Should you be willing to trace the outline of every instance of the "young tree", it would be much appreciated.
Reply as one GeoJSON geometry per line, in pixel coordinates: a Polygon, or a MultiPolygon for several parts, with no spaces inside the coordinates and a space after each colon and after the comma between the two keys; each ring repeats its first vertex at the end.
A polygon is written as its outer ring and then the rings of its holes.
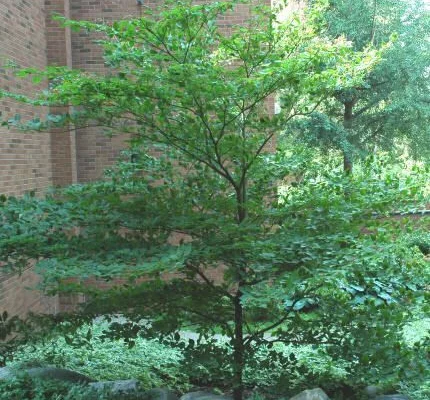
{"type": "Polygon", "coordinates": [[[430,134],[428,121],[430,117],[430,109],[429,104],[430,94],[428,62],[430,51],[430,26],[429,11],[423,1],[363,0],[356,1],[332,0],[325,14],[329,34],[334,38],[342,35],[353,42],[355,49],[360,50],[370,45],[379,47],[392,40],[381,61],[368,75],[363,83],[353,88],[337,88],[331,98],[325,102],[325,107],[302,123],[307,133],[301,137],[316,144],[342,150],[344,154],[344,168],[347,173],[353,170],[353,158],[374,151],[375,147],[381,150],[395,150],[399,145],[407,147],[410,155],[425,159],[429,153],[430,134]]]}
{"type": "MultiPolygon", "coordinates": [[[[75,127],[100,126],[130,135],[128,158],[111,170],[109,181],[70,188],[44,200],[34,198],[5,200],[1,208],[1,260],[12,267],[24,265],[28,259],[36,259],[48,292],[77,291],[91,295],[84,311],[90,316],[120,312],[131,320],[129,324],[115,324],[113,333],[131,342],[136,334],[169,336],[188,324],[210,342],[209,333],[219,330],[230,338],[232,375],[231,380],[235,400],[242,400],[244,368],[258,344],[273,341],[266,335],[279,326],[279,339],[296,343],[312,341],[335,342],[332,326],[320,324],[295,332],[296,312],[314,309],[323,298],[345,300],[342,305],[352,303],[342,285],[359,279],[359,265],[341,258],[332,262],[324,261],[351,244],[350,236],[334,232],[336,224],[351,219],[359,236],[361,221],[377,208],[394,207],[391,201],[376,195],[352,208],[334,180],[320,203],[330,206],[334,199],[346,209],[333,208],[334,224],[322,237],[318,232],[325,222],[310,211],[317,205],[301,203],[314,197],[312,178],[307,192],[287,194],[287,204],[280,201],[277,184],[292,170],[285,152],[267,152],[277,133],[293,116],[303,113],[302,98],[323,99],[336,87],[357,87],[378,58],[374,51],[353,52],[346,42],[318,36],[321,16],[318,6],[307,11],[302,20],[294,16],[284,23],[278,22],[275,10],[251,6],[248,23],[224,33],[216,21],[235,6],[231,3],[191,4],[181,3],[152,15],[108,25],[64,20],[64,24],[102,34],[108,75],[99,75],[53,67],[43,72],[28,69],[20,73],[51,79],[52,87],[30,103],[75,107],[75,113],[31,122],[32,127],[44,128],[52,124],[73,123],[75,127]],[[294,94],[277,115],[270,111],[270,101],[283,88],[294,94]],[[110,290],[101,290],[87,281],[92,278],[112,281],[110,290]],[[266,325],[257,324],[255,313],[265,309],[266,325]],[[222,271],[222,278],[213,279],[212,271],[222,271]]],[[[385,279],[387,259],[381,256],[372,265],[372,279],[365,281],[368,298],[375,298],[373,279],[385,279]]],[[[389,193],[399,192],[394,178],[383,188],[389,193]]],[[[416,265],[412,263],[400,276],[410,279],[416,265]]],[[[401,264],[392,262],[392,274],[400,272],[401,264]]]]}

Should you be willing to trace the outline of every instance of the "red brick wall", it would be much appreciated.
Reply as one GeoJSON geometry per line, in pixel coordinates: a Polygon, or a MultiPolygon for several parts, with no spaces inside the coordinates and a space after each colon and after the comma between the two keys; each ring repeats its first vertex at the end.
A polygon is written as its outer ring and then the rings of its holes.
{"type": "MultiPolygon", "coordinates": [[[[77,155],[77,171],[78,181],[82,182],[94,180],[101,177],[103,170],[114,162],[123,146],[123,138],[117,137],[112,139],[108,138],[95,129],[79,130],[76,135],[77,155]]],[[[71,19],[78,19],[107,22],[128,17],[138,17],[142,10],[135,0],[70,0],[71,19]]],[[[72,53],[73,67],[101,73],[104,69],[101,49],[91,41],[95,39],[84,32],[72,33],[72,53]]],[[[220,23],[227,32],[233,25],[240,25],[249,15],[249,7],[245,5],[238,5],[233,13],[226,15],[220,23]]],[[[144,0],[144,7],[154,8],[162,2],[159,0],[144,0]]],[[[271,0],[264,0],[267,5],[271,4],[271,0]]]]}
{"type": "MultiPolygon", "coordinates": [[[[69,0],[45,0],[46,29],[47,51],[47,63],[50,65],[72,67],[71,38],[71,33],[69,28],[64,29],[59,23],[52,18],[53,14],[60,14],[70,19],[70,7],[69,0]]],[[[52,182],[54,185],[63,186],[77,181],[76,162],[76,153],[75,132],[66,127],[65,129],[53,130],[51,134],[51,152],[52,174],[52,182]]],[[[50,113],[66,113],[69,109],[51,109],[50,113]]]]}
{"type": "MultiPolygon", "coordinates": [[[[11,195],[19,195],[32,190],[42,191],[51,185],[52,179],[50,144],[50,136],[45,133],[41,134],[35,133],[24,134],[0,128],[0,193],[11,195]]],[[[46,64],[45,16],[43,8],[44,0],[0,0],[0,65],[4,65],[7,60],[11,60],[24,67],[30,66],[44,68],[46,64]]],[[[6,90],[17,91],[28,94],[36,89],[30,82],[15,79],[9,71],[0,68],[0,87],[6,90]]],[[[0,109],[4,116],[12,116],[18,114],[28,117],[34,115],[30,107],[26,107],[3,99],[0,103],[0,109]]]]}
{"type": "MultiPolygon", "coordinates": [[[[117,158],[121,150],[124,146],[123,142],[124,138],[119,137],[109,138],[103,135],[99,129],[87,129],[77,131],[76,136],[77,162],[77,177],[79,182],[91,181],[101,177],[105,168],[113,163],[117,158]]],[[[70,10],[72,19],[109,22],[127,17],[136,17],[140,15],[140,9],[135,0],[70,0],[70,10]]],[[[103,72],[104,68],[101,48],[92,42],[96,38],[84,32],[72,32],[72,53],[73,67],[94,72],[103,72]]],[[[153,1],[145,1],[146,6],[154,5],[153,1]]]]}
{"type": "Polygon", "coordinates": [[[54,313],[58,312],[59,306],[59,302],[57,297],[48,297],[43,295],[35,289],[39,278],[31,269],[27,269],[21,276],[11,275],[0,275],[0,312],[7,310],[10,316],[16,315],[23,316],[30,311],[40,313],[54,313]]]}
{"type": "MultiPolygon", "coordinates": [[[[51,17],[53,11],[74,19],[95,20],[108,22],[116,19],[139,16],[141,11],[135,0],[0,0],[0,66],[5,59],[12,60],[24,67],[28,66],[43,68],[47,65],[66,65],[97,72],[103,72],[104,68],[101,51],[85,32],[73,33],[60,27],[51,17]]],[[[19,195],[31,190],[41,193],[51,185],[65,185],[76,181],[83,182],[100,178],[104,169],[113,163],[123,147],[123,138],[119,137],[111,139],[104,136],[96,129],[79,131],[75,133],[56,131],[49,133],[34,133],[28,134],[0,129],[0,194],[19,195]]],[[[34,287],[38,279],[29,269],[20,277],[0,276],[0,311],[7,308],[11,314],[23,314],[28,310],[55,312],[58,306],[56,299],[46,300],[38,292],[26,290],[27,286],[34,287]]],[[[10,72],[0,69],[0,85],[3,89],[25,93],[40,90],[43,86],[36,87],[29,82],[15,79],[10,72]]],[[[0,103],[0,109],[5,115],[12,116],[19,113],[26,117],[34,117],[34,109],[2,99],[0,103]]],[[[248,15],[248,7],[239,4],[235,13],[225,17],[220,22],[227,32],[232,25],[240,24],[248,15]]],[[[160,3],[160,0],[145,0],[144,7],[153,7],[160,3]]],[[[46,114],[48,110],[38,111],[46,114]]],[[[271,0],[265,0],[269,6],[271,0]]],[[[49,110],[51,112],[67,110],[49,110]]]]}
{"type": "MultiPolygon", "coordinates": [[[[66,65],[90,71],[100,72],[104,70],[101,49],[91,42],[94,38],[83,32],[73,33],[60,27],[51,17],[52,13],[59,13],[74,19],[95,20],[108,22],[117,19],[140,16],[141,7],[133,0],[2,0],[0,4],[0,59],[10,59],[23,66],[32,66],[42,68],[48,64],[55,65],[66,65]]],[[[41,192],[51,185],[65,185],[77,181],[84,182],[100,178],[105,168],[114,162],[123,146],[123,138],[108,138],[95,129],[72,132],[53,131],[51,135],[43,134],[25,134],[0,130],[0,192],[9,195],[20,195],[27,191],[36,189],[41,192]]],[[[14,79],[11,74],[0,70],[0,87],[28,93],[36,88],[28,82],[14,79]]],[[[249,14],[249,8],[245,5],[237,5],[235,12],[223,17],[220,23],[227,32],[231,26],[241,24],[249,14]]],[[[4,114],[11,116],[17,113],[27,116],[32,114],[31,109],[2,99],[0,107],[4,114]]],[[[145,0],[144,7],[154,8],[162,0],[145,0]]],[[[270,5],[270,0],[264,0],[265,4],[270,5]]],[[[52,112],[65,110],[49,110],[52,112]]]]}
{"type": "MultiPolygon", "coordinates": [[[[49,133],[25,133],[0,128],[0,194],[13,195],[21,195],[26,192],[35,190],[40,194],[52,184],[51,147],[51,138],[49,133]]],[[[44,0],[0,0],[0,65],[4,64],[7,60],[11,60],[24,67],[44,68],[47,64],[45,26],[44,0]]],[[[35,286],[37,282],[37,276],[29,268],[21,277],[0,274],[0,312],[7,309],[10,315],[24,315],[28,310],[43,312],[55,312],[58,304],[57,299],[47,299],[38,292],[27,289],[35,286]]],[[[43,86],[34,87],[33,83],[16,79],[9,70],[0,69],[0,87],[5,90],[16,91],[28,94],[37,90],[41,90],[43,86]]],[[[35,116],[34,110],[21,104],[15,104],[7,99],[0,100],[0,110],[4,116],[12,116],[18,114],[31,118],[35,116]]],[[[44,114],[48,110],[39,110],[44,114]]]]}
{"type": "MultiPolygon", "coordinates": [[[[33,66],[42,68],[48,64],[55,65],[66,65],[90,71],[100,72],[104,70],[101,49],[92,42],[94,38],[83,32],[73,33],[60,27],[50,16],[54,12],[62,14],[73,19],[96,20],[109,22],[116,19],[139,16],[142,8],[134,0],[3,0],[0,6],[0,56],[6,59],[11,59],[23,66],[33,66]]],[[[123,139],[119,137],[112,139],[108,138],[95,129],[73,133],[56,131],[51,134],[18,134],[14,132],[3,132],[0,136],[0,193],[18,195],[30,190],[36,189],[40,192],[51,185],[64,185],[77,181],[90,181],[101,177],[103,170],[114,162],[123,146],[123,139]]],[[[27,93],[35,89],[29,82],[15,80],[10,73],[1,70],[0,87],[7,89],[17,90],[27,93]]],[[[249,14],[249,8],[245,5],[237,5],[235,12],[224,17],[220,22],[227,31],[233,26],[241,24],[249,14]]],[[[0,102],[1,111],[10,116],[20,112],[25,116],[31,115],[32,109],[4,100],[0,102]]],[[[160,0],[146,0],[143,7],[153,7],[160,3],[160,0]]],[[[264,0],[269,6],[271,0],[264,0]]],[[[65,110],[49,110],[52,112],[65,110]]]]}

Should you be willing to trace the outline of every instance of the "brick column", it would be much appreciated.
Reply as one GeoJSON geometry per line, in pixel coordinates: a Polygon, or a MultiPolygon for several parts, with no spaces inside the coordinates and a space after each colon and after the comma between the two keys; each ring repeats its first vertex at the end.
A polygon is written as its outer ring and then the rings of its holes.
{"type": "MultiPolygon", "coordinates": [[[[72,67],[71,38],[70,28],[63,29],[58,22],[52,20],[53,14],[60,14],[70,19],[70,7],[69,0],[45,0],[46,31],[47,49],[47,65],[64,66],[72,67]]],[[[69,126],[62,129],[52,129],[51,134],[52,179],[54,185],[63,186],[73,183],[77,181],[76,164],[76,155],[75,132],[69,126]]],[[[51,108],[49,113],[65,113],[69,111],[68,109],[51,108]]]]}

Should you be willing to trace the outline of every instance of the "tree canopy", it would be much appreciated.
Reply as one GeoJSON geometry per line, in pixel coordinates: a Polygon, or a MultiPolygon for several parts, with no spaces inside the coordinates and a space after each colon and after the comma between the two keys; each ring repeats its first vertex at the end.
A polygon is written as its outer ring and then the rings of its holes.
{"type": "MultiPolygon", "coordinates": [[[[1,261],[13,268],[24,266],[29,259],[36,259],[47,292],[76,291],[90,295],[84,311],[88,317],[120,313],[131,319],[129,324],[114,324],[110,336],[124,338],[131,344],[136,335],[179,337],[174,333],[189,325],[211,344],[211,334],[217,330],[229,337],[229,349],[222,354],[231,367],[229,377],[236,400],[243,398],[243,368],[251,362],[256,344],[272,346],[274,341],[297,343],[319,343],[341,347],[352,343],[368,326],[363,322],[370,308],[376,319],[399,326],[405,315],[402,306],[425,290],[416,277],[428,275],[428,267],[414,249],[395,248],[384,219],[373,215],[405,210],[425,202],[425,170],[418,169],[408,177],[396,172],[383,177],[373,163],[362,166],[367,172],[353,178],[342,176],[328,159],[319,163],[296,148],[267,151],[275,136],[293,117],[307,114],[337,88],[356,90],[377,62],[380,54],[373,50],[356,51],[343,39],[329,40],[320,29],[321,9],[317,4],[301,16],[280,23],[275,10],[250,5],[250,20],[226,33],[217,22],[222,15],[232,11],[234,3],[178,4],[141,18],[116,21],[110,25],[63,20],[65,25],[101,34],[108,74],[101,75],[63,68],[21,70],[19,74],[52,81],[51,88],[34,99],[5,94],[36,105],[74,106],[74,113],[30,122],[30,127],[39,129],[71,123],[77,127],[104,126],[113,134],[120,132],[129,134],[130,149],[124,153],[124,159],[110,170],[107,181],[70,187],[45,198],[3,199],[0,210],[1,261]],[[305,170],[302,183],[280,192],[279,183],[289,174],[305,170]],[[280,90],[284,92],[282,111],[274,115],[269,106],[280,90]],[[337,327],[335,317],[345,318],[345,308],[360,319],[360,324],[345,321],[337,327]],[[110,290],[91,284],[91,278],[111,282],[110,290]],[[215,279],[210,272],[222,270],[222,278],[215,279]],[[364,221],[370,233],[363,232],[364,221]]],[[[366,337],[381,343],[385,329],[374,329],[366,337]]],[[[203,344],[189,341],[188,349],[203,344]]],[[[349,347],[355,360],[360,356],[349,347]]],[[[270,357],[283,358],[274,351],[270,357]]]]}
{"type": "Polygon", "coordinates": [[[430,44],[428,40],[430,33],[429,10],[422,1],[362,0],[353,2],[340,0],[333,0],[325,14],[329,35],[333,37],[344,36],[353,43],[355,49],[360,50],[370,45],[379,47],[392,41],[377,66],[371,70],[362,84],[352,88],[338,88],[321,109],[300,126],[306,130],[305,140],[324,146],[341,149],[346,157],[346,169],[352,168],[353,158],[373,151],[375,148],[394,151],[406,147],[411,155],[425,160],[429,153],[430,134],[429,130],[430,110],[429,64],[430,44]]]}

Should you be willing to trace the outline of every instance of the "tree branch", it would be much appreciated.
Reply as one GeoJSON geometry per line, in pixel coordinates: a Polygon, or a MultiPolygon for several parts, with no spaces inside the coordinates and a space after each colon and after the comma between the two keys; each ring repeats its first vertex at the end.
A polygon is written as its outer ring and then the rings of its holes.
{"type": "Polygon", "coordinates": [[[245,344],[248,344],[252,342],[256,337],[269,331],[279,326],[287,320],[288,316],[288,314],[285,315],[285,316],[276,322],[270,325],[265,328],[255,331],[253,334],[248,336],[245,340],[245,344]]]}
{"type": "Polygon", "coordinates": [[[219,286],[216,286],[213,281],[210,280],[203,272],[199,267],[194,265],[190,262],[186,260],[185,265],[185,266],[190,269],[203,279],[204,282],[211,288],[215,291],[221,293],[226,296],[233,300],[234,296],[229,293],[228,291],[224,290],[219,286]]]}

